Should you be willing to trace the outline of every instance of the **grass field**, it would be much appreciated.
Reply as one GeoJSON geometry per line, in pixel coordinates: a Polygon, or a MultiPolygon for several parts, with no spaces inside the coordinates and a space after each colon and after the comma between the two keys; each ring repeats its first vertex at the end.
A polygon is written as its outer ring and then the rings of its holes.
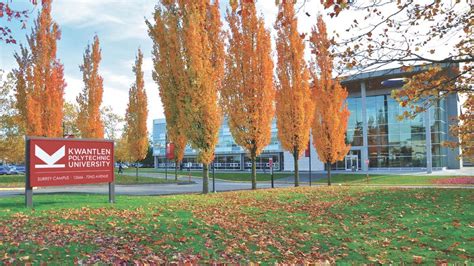
{"type": "MultiPolygon", "coordinates": [[[[173,183],[177,182],[173,180],[165,180],[157,178],[143,177],[139,177],[138,180],[131,173],[126,175],[116,175],[116,184],[158,184],[173,183]]],[[[0,175],[0,187],[25,187],[25,175],[0,175]]]]}
{"type": "MultiPolygon", "coordinates": [[[[246,181],[251,182],[250,176],[250,172],[215,172],[215,178],[219,179],[231,181],[246,181]]],[[[178,175],[182,176],[186,176],[190,175],[194,177],[202,177],[202,171],[177,171],[178,175]]],[[[257,181],[270,181],[271,177],[270,172],[265,173],[257,173],[257,181]]],[[[165,173],[165,170],[158,170],[151,168],[140,168],[139,171],[145,173],[165,173]]],[[[292,174],[287,173],[275,172],[273,177],[276,179],[286,177],[292,174]]],[[[168,174],[171,179],[175,174],[174,169],[169,169],[168,174]]],[[[135,169],[128,168],[123,172],[128,173],[135,173],[135,169]]],[[[209,173],[210,178],[212,178],[212,170],[210,170],[209,173]]]]}
{"type": "MultiPolygon", "coordinates": [[[[366,174],[354,174],[350,173],[346,174],[337,174],[333,174],[330,181],[334,184],[363,185],[367,184],[380,185],[436,185],[435,180],[448,178],[450,176],[434,176],[412,175],[393,175],[371,174],[369,175],[368,183],[366,174]]],[[[250,182],[250,172],[218,172],[214,175],[219,179],[233,181],[246,181],[250,182]]],[[[185,171],[178,171],[178,175],[183,176],[188,176],[189,174],[194,177],[202,177],[202,171],[193,171],[189,172],[185,171]]],[[[257,181],[270,181],[271,177],[270,173],[257,173],[257,181]]],[[[290,176],[294,173],[288,172],[275,172],[274,175],[275,180],[290,176]]],[[[143,173],[164,173],[164,171],[151,168],[140,168],[139,171],[143,173]]],[[[327,184],[327,178],[318,179],[314,178],[312,182],[327,184]]],[[[170,178],[174,177],[174,170],[169,169],[168,174],[170,178]]],[[[125,173],[135,173],[135,169],[125,169],[125,173]]],[[[209,176],[212,177],[211,171],[209,176]]]]}
{"type": "MultiPolygon", "coordinates": [[[[332,184],[337,184],[362,185],[370,184],[377,185],[436,185],[435,181],[441,179],[449,178],[449,176],[433,176],[411,175],[390,175],[370,174],[367,182],[366,174],[338,174],[332,175],[331,180],[332,184]]],[[[315,183],[327,183],[327,178],[323,178],[315,181],[315,183]]]]}
{"type": "Polygon", "coordinates": [[[352,263],[407,263],[472,263],[474,251],[474,192],[468,189],[395,189],[354,187],[312,188],[299,188],[222,193],[209,195],[188,195],[157,197],[138,197],[118,196],[116,205],[107,204],[107,196],[70,194],[35,195],[35,210],[24,210],[22,197],[1,198],[0,203],[0,255],[0,264],[40,264],[44,262],[53,264],[94,263],[116,264],[159,263],[240,263],[259,262],[264,264],[277,263],[347,262],[352,263]]]}

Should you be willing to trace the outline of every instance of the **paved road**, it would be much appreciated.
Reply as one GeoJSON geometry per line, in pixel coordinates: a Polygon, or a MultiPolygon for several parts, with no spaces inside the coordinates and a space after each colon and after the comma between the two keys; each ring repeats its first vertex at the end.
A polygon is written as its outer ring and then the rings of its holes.
{"type": "MultiPolygon", "coordinates": [[[[165,195],[191,193],[200,193],[202,190],[202,178],[191,177],[192,184],[152,184],[130,185],[116,185],[116,194],[121,195],[165,195]]],[[[42,188],[34,189],[34,194],[63,193],[83,193],[104,194],[108,194],[108,187],[105,183],[104,185],[85,185],[77,186],[55,187],[42,188]]],[[[251,182],[236,182],[220,180],[216,180],[216,191],[250,190],[251,186],[251,182]]],[[[2,189],[0,192],[0,197],[7,196],[24,195],[24,189],[2,189]]],[[[293,176],[280,179],[274,184],[276,188],[293,186],[293,176]]],[[[165,178],[164,174],[158,173],[140,173],[140,176],[159,178],[165,178]]],[[[436,188],[459,188],[474,189],[474,186],[436,186],[436,188]]],[[[431,188],[434,186],[385,186],[388,187],[411,188],[431,188]]],[[[301,178],[302,186],[307,186],[308,174],[302,173],[301,178]]],[[[271,188],[270,182],[259,182],[257,188],[271,188]]],[[[325,173],[313,173],[313,180],[319,179],[324,177],[325,173]]],[[[188,177],[182,176],[179,180],[188,180],[188,177]]],[[[209,184],[210,191],[212,191],[212,178],[209,184]]],[[[174,176],[168,176],[170,179],[174,176]]]]}

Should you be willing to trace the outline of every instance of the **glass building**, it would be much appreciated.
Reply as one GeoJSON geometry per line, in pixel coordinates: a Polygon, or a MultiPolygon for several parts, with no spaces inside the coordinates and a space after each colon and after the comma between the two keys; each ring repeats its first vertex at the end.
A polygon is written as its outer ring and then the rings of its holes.
{"type": "MultiPolygon", "coordinates": [[[[215,168],[221,170],[227,170],[242,171],[251,169],[251,162],[244,149],[235,143],[228,126],[227,119],[224,119],[221,125],[219,133],[219,139],[215,151],[215,168]]],[[[282,160],[283,152],[277,137],[277,132],[276,121],[273,119],[271,130],[272,137],[269,145],[264,149],[262,153],[257,159],[257,169],[264,171],[269,169],[269,160],[272,159],[273,163],[273,170],[278,171],[283,170],[282,160]]],[[[174,168],[175,166],[173,161],[167,161],[165,157],[166,129],[166,124],[165,119],[155,119],[153,126],[153,136],[155,164],[155,168],[163,168],[166,166],[174,168]]],[[[198,169],[203,167],[197,160],[197,152],[188,145],[185,150],[185,155],[181,167],[189,167],[192,169],[198,169]]]]}
{"type": "MultiPolygon", "coordinates": [[[[402,78],[412,75],[422,69],[414,67],[413,72],[405,72],[401,69],[395,69],[383,70],[346,77],[342,82],[349,92],[347,102],[350,114],[346,136],[346,142],[351,145],[351,149],[343,160],[333,165],[332,169],[353,171],[374,169],[387,170],[425,169],[429,171],[442,168],[459,169],[463,163],[458,159],[459,149],[452,150],[442,146],[443,141],[453,139],[449,134],[450,117],[458,117],[460,110],[459,97],[454,93],[431,107],[426,112],[418,114],[414,119],[398,119],[408,109],[400,106],[390,95],[393,89],[398,89],[403,85],[402,78]],[[384,85],[385,80],[400,80],[389,85],[384,85]]],[[[236,171],[243,171],[251,169],[249,159],[244,150],[235,143],[228,127],[226,119],[223,120],[219,134],[219,141],[216,148],[215,165],[216,169],[236,171]]],[[[264,171],[269,168],[269,158],[273,159],[275,171],[292,171],[294,167],[291,153],[283,150],[277,137],[276,120],[272,124],[272,136],[271,141],[257,160],[257,168],[264,171]]],[[[174,162],[167,162],[165,158],[166,126],[164,119],[158,119],[154,121],[153,134],[155,167],[174,167],[174,162]]],[[[324,164],[318,160],[317,154],[312,144],[310,149],[299,161],[300,170],[308,170],[311,163],[311,170],[324,170],[324,164]]],[[[196,161],[197,153],[189,145],[186,149],[184,163],[189,163],[190,167],[195,168],[203,167],[196,161]]]]}

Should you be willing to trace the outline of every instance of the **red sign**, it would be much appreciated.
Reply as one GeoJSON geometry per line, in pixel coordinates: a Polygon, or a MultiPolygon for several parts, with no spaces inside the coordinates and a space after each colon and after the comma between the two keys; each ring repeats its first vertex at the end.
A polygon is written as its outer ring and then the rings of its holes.
{"type": "Polygon", "coordinates": [[[27,154],[27,161],[29,161],[29,175],[30,187],[45,186],[58,186],[74,184],[103,183],[110,183],[114,181],[114,145],[113,141],[103,140],[60,139],[37,138],[31,138],[27,140],[29,146],[27,154]]]}
{"type": "Polygon", "coordinates": [[[175,148],[173,143],[168,143],[166,147],[166,155],[167,159],[171,160],[174,159],[174,148],[175,148]]]}

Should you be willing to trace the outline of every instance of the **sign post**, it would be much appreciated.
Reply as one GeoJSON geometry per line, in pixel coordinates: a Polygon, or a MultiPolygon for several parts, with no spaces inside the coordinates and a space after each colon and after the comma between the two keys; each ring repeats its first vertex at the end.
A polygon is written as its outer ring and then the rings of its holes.
{"type": "Polygon", "coordinates": [[[26,167],[25,194],[25,203],[26,207],[32,207],[33,187],[61,186],[70,185],[100,183],[108,183],[109,189],[109,203],[115,203],[114,164],[114,142],[109,140],[89,139],[45,138],[38,137],[33,138],[27,137],[25,157],[26,167]]]}
{"type": "Polygon", "coordinates": [[[28,139],[26,139],[25,152],[25,162],[26,166],[25,169],[25,178],[26,176],[25,185],[25,203],[26,207],[31,208],[33,207],[32,197],[33,195],[32,186],[31,188],[30,180],[29,175],[30,177],[30,171],[29,167],[30,163],[29,152],[30,148],[30,144],[28,139]]]}
{"type": "Polygon", "coordinates": [[[110,182],[108,183],[109,189],[109,203],[115,203],[115,184],[114,182],[110,182]]]}

